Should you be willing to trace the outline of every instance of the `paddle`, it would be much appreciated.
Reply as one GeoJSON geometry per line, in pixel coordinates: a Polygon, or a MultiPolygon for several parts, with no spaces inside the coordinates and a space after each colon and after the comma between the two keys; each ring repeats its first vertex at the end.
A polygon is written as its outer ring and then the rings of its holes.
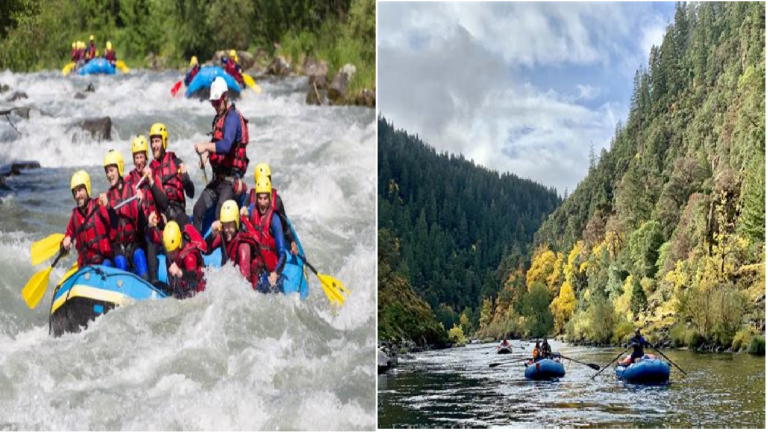
{"type": "Polygon", "coordinates": [[[205,182],[206,186],[208,184],[208,180],[205,168],[205,164],[202,157],[202,154],[198,153],[198,154],[200,161],[200,167],[201,167],[205,182]]]}
{"type": "Polygon", "coordinates": [[[261,89],[259,85],[256,84],[254,80],[250,75],[243,73],[242,75],[244,83],[254,90],[257,94],[261,94],[261,89]]]}
{"type": "Polygon", "coordinates": [[[32,244],[31,249],[31,261],[33,266],[36,266],[55,255],[58,252],[65,235],[60,233],[56,233],[49,236],[32,244]]]}
{"type": "Polygon", "coordinates": [[[572,361],[576,363],[581,364],[593,369],[594,370],[599,370],[600,366],[596,364],[592,363],[586,363],[560,354],[559,357],[572,361]]]}
{"type": "Polygon", "coordinates": [[[685,375],[687,375],[688,374],[684,371],[677,365],[671,360],[662,352],[657,348],[654,346],[651,347],[660,354],[668,361],[685,375]]]}
{"type": "Polygon", "coordinates": [[[526,356],[526,357],[519,358],[513,359],[508,359],[508,361],[492,363],[488,365],[490,368],[494,368],[503,365],[513,364],[526,361],[530,358],[526,356]]]}
{"type": "MultiPolygon", "coordinates": [[[[30,309],[34,309],[45,294],[49,280],[50,274],[61,258],[67,254],[66,249],[60,248],[58,255],[52,264],[47,268],[38,272],[27,282],[22,291],[22,296],[30,309]]],[[[100,208],[97,205],[86,217],[81,225],[73,235],[73,238],[77,236],[87,224],[90,219],[96,212],[100,208]]],[[[114,210],[117,210],[123,206],[129,204],[140,196],[135,195],[129,199],[114,207],[114,210]]]]}
{"type": "Polygon", "coordinates": [[[320,274],[306,259],[304,256],[299,256],[310,269],[318,278],[325,293],[325,294],[331,303],[336,302],[341,307],[346,299],[350,292],[343,284],[332,276],[320,274]]]}
{"type": "Polygon", "coordinates": [[[115,66],[120,69],[123,73],[129,73],[130,70],[122,60],[117,60],[115,66]]]}
{"type": "Polygon", "coordinates": [[[67,63],[62,70],[62,74],[65,76],[67,76],[70,72],[76,65],[76,63],[72,62],[68,63],[67,63]]]}
{"type": "Polygon", "coordinates": [[[179,81],[175,83],[171,90],[171,93],[174,98],[180,89],[182,84],[182,80],[179,80],[179,81]]]}
{"type": "Polygon", "coordinates": [[[612,361],[599,371],[595,375],[590,378],[593,379],[601,373],[606,369],[624,354],[631,348],[627,348],[613,359],[612,361]]]}

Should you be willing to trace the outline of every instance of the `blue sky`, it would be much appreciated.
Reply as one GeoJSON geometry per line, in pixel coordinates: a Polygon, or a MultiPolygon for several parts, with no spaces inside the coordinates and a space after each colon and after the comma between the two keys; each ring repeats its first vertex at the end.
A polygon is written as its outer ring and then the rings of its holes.
{"type": "Polygon", "coordinates": [[[616,122],[626,120],[634,73],[642,65],[646,65],[650,47],[661,42],[666,27],[674,18],[674,3],[425,3],[379,2],[377,23],[378,51],[378,110],[398,127],[418,135],[435,148],[463,154],[481,164],[500,171],[509,171],[559,189],[572,191],[588,171],[589,146],[594,145],[596,152],[609,146],[616,122]]]}

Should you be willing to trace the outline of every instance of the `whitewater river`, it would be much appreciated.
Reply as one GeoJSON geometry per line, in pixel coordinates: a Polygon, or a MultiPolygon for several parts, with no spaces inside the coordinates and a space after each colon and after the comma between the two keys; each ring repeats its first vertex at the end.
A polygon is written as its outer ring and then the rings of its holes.
{"type": "MultiPolygon", "coordinates": [[[[379,428],[428,427],[457,428],[515,427],[520,428],[565,428],[765,428],[765,358],[744,354],[698,354],[686,351],[664,350],[666,355],[687,372],[687,377],[673,367],[670,386],[650,387],[627,385],[617,381],[612,368],[606,370],[594,380],[590,380],[596,370],[565,360],[566,376],[558,382],[531,382],[524,379],[524,367],[512,358],[523,350],[516,349],[508,356],[494,354],[496,344],[482,344],[453,349],[420,353],[401,362],[400,367],[379,377],[379,428]],[[490,363],[510,362],[506,365],[491,368],[490,363]]],[[[553,342],[553,350],[575,359],[604,366],[622,351],[617,349],[579,347],[553,342]]],[[[529,356],[532,349],[532,344],[524,344],[529,356]]]]}
{"type": "MultiPolygon", "coordinates": [[[[28,309],[21,296],[21,288],[38,269],[30,264],[30,244],[52,233],[63,232],[74,204],[69,188],[71,173],[82,167],[90,173],[95,194],[108,188],[101,162],[108,149],[117,148],[126,156],[126,172],[133,168],[130,143],[135,133],[147,134],[151,123],[164,122],[169,128],[169,148],[186,162],[198,196],[204,185],[202,173],[195,163],[193,143],[207,141],[214,109],[207,103],[171,97],[170,90],[180,74],[133,71],[128,76],[63,78],[58,72],[19,74],[0,72],[0,83],[11,86],[11,92],[0,95],[0,111],[15,106],[36,106],[29,120],[10,115],[18,133],[0,116],[0,165],[16,160],[36,160],[43,166],[6,179],[0,186],[0,429],[373,429],[376,425],[375,378],[375,276],[376,142],[374,109],[313,107],[304,105],[306,78],[261,83],[263,94],[249,92],[237,105],[250,121],[249,169],[245,180],[253,186],[253,167],[262,160],[271,163],[273,179],[310,261],[321,271],[339,278],[353,293],[342,309],[334,313],[314,276],[310,283],[310,298],[304,303],[295,296],[266,296],[253,292],[233,267],[207,270],[208,291],[189,300],[166,299],[129,305],[102,316],[85,331],[55,339],[48,334],[48,311],[54,286],[74,258],[73,253],[52,274],[48,292],[35,310],[28,309]],[[74,141],[72,125],[84,119],[104,116],[113,119],[112,142],[74,141]],[[72,97],[91,81],[97,90],[81,101],[72,97]],[[5,100],[15,90],[25,91],[29,97],[12,103],[5,100]]],[[[190,215],[195,200],[187,200],[187,210],[190,215]]]]}

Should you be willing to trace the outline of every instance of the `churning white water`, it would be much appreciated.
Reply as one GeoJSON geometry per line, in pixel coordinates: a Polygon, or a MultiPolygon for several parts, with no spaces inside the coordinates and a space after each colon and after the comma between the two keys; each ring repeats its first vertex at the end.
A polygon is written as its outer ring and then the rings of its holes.
{"type": "MultiPolygon", "coordinates": [[[[236,105],[250,121],[249,168],[246,180],[253,186],[253,167],[262,160],[271,164],[274,182],[309,259],[318,269],[339,279],[353,292],[341,310],[333,311],[314,276],[310,282],[310,298],[304,303],[296,296],[271,296],[256,294],[233,267],[207,270],[208,291],[188,300],[143,301],[113,311],[97,319],[85,332],[54,338],[48,334],[48,310],[54,285],[74,258],[73,253],[52,274],[48,292],[35,310],[28,309],[21,296],[21,288],[35,272],[45,267],[30,265],[30,246],[34,241],[64,230],[74,203],[69,188],[70,175],[81,167],[91,175],[94,194],[108,189],[101,163],[108,148],[119,149],[126,157],[126,171],[132,169],[130,143],[134,134],[147,134],[151,123],[164,122],[169,128],[169,148],[186,162],[198,196],[205,185],[192,144],[207,141],[214,112],[210,104],[169,95],[179,74],[133,71],[128,76],[63,78],[59,73],[18,74],[0,71],[0,83],[27,94],[29,98],[7,103],[1,95],[0,111],[15,106],[33,106],[29,120],[10,115],[17,132],[0,116],[0,165],[16,160],[37,160],[43,168],[25,171],[0,183],[0,429],[375,429],[376,420],[374,354],[375,340],[375,280],[376,138],[374,109],[313,107],[304,105],[305,79],[260,82],[264,93],[248,92],[236,105]],[[84,119],[107,116],[113,121],[112,140],[98,143],[82,135],[74,125],[84,119]],[[73,98],[92,81],[97,90],[81,100],[73,98]]],[[[195,200],[188,200],[187,210],[190,215],[195,200]]]]}

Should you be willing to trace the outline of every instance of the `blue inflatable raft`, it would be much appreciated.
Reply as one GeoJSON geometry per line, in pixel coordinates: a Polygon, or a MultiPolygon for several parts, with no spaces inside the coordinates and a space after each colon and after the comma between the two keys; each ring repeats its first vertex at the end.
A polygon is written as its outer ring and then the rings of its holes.
{"type": "Polygon", "coordinates": [[[80,269],[65,281],[55,292],[50,311],[50,330],[56,337],[66,332],[77,332],[83,327],[87,327],[87,323],[102,314],[118,306],[122,306],[132,301],[167,297],[164,293],[134,274],[114,268],[97,265],[80,269]]]}
{"type": "Polygon", "coordinates": [[[186,98],[195,97],[206,100],[210,97],[210,87],[214,79],[218,76],[223,77],[227,84],[229,92],[230,99],[238,98],[241,92],[241,88],[233,77],[225,72],[221,67],[215,66],[202,66],[189,85],[185,93],[186,98]]]}
{"type": "MultiPolygon", "coordinates": [[[[115,268],[96,265],[80,269],[60,285],[54,294],[49,316],[50,330],[56,337],[68,332],[77,332],[82,328],[87,327],[88,322],[116,307],[124,305],[132,301],[168,297],[165,293],[133,273],[126,272],[115,268]]],[[[282,272],[284,277],[283,290],[284,294],[298,293],[304,301],[309,295],[308,283],[303,260],[297,256],[289,255],[282,272]]],[[[208,255],[204,255],[205,266],[221,267],[222,256],[220,247],[208,255]]],[[[165,255],[158,255],[158,277],[161,282],[168,281],[165,255]]],[[[299,251],[299,255],[304,256],[304,250],[289,220],[288,222],[291,230],[294,234],[299,251]]],[[[210,226],[212,217],[211,215],[203,226],[210,226]]]]}
{"type": "Polygon", "coordinates": [[[565,368],[559,360],[547,359],[543,359],[531,364],[529,363],[525,370],[525,377],[529,380],[550,380],[562,378],[565,374],[565,368]]]}
{"type": "Polygon", "coordinates": [[[94,58],[87,63],[83,66],[79,68],[78,73],[80,75],[89,75],[98,74],[115,75],[115,67],[110,64],[106,59],[102,58],[94,58]]]}
{"type": "Polygon", "coordinates": [[[619,364],[616,368],[615,372],[618,379],[631,384],[658,385],[662,385],[668,383],[670,375],[670,368],[669,364],[651,356],[647,355],[628,366],[619,364]]]}

